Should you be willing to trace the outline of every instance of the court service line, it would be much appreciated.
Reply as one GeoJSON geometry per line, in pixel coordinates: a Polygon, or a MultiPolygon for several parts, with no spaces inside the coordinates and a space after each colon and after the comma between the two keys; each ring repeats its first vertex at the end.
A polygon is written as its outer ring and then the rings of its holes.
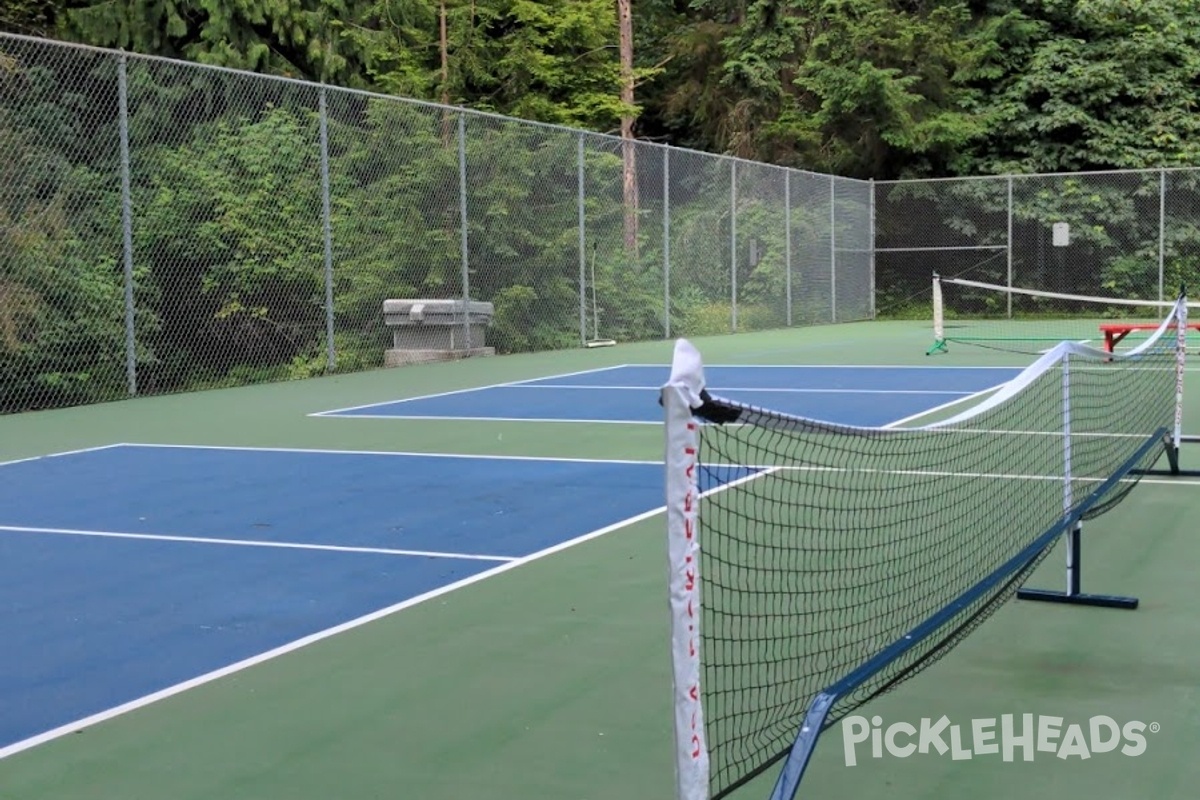
{"type": "MultiPolygon", "coordinates": [[[[666,510],[664,505],[534,553],[507,562],[376,611],[298,639],[273,649],[78,720],[0,748],[0,760],[10,756],[134,711],[200,686],[296,651],[307,646],[392,615],[398,612],[521,566],[544,558],[661,514],[666,510]]],[[[709,491],[702,496],[730,487],[726,485],[709,491]]]]}
{"type": "Polygon", "coordinates": [[[160,534],[148,534],[61,528],[0,525],[0,531],[72,536],[224,545],[251,547],[374,554],[498,562],[512,562],[516,557],[495,556],[491,555],[354,546],[328,545],[260,540],[229,539],[160,534]]]}
{"type": "Polygon", "coordinates": [[[478,386],[405,398],[395,399],[336,409],[310,413],[305,416],[314,417],[334,416],[348,412],[423,399],[437,398],[461,394],[476,391],[483,389],[500,388],[524,384],[536,381],[570,377],[619,369],[627,365],[621,365],[603,367],[558,374],[478,386]]]}
{"type": "Polygon", "coordinates": [[[560,423],[619,424],[662,424],[661,420],[652,421],[644,420],[617,420],[607,419],[512,417],[480,416],[427,415],[411,414],[361,414],[331,415],[339,419],[352,420],[361,419],[376,420],[380,419],[397,420],[429,420],[452,421],[560,423]]]}
{"type": "MultiPolygon", "coordinates": [[[[792,369],[796,370],[823,369],[853,370],[864,369],[899,370],[1008,370],[1016,373],[1021,371],[1024,367],[1016,366],[990,365],[986,366],[951,365],[885,365],[817,364],[718,364],[704,363],[704,370],[716,368],[725,369],[792,369]]],[[[660,368],[669,371],[671,364],[630,363],[622,366],[643,368],[648,367],[660,368]]]]}
{"type": "Polygon", "coordinates": [[[0,462],[0,467],[59,457],[99,451],[124,446],[122,443],[114,443],[59,452],[21,458],[0,462]]]}
{"type": "MultiPolygon", "coordinates": [[[[814,388],[774,388],[752,387],[722,387],[713,391],[726,392],[795,393],[832,394],[880,394],[957,395],[962,396],[971,395],[969,391],[945,390],[868,389],[814,388]]],[[[515,384],[510,387],[498,387],[502,388],[586,390],[657,391],[661,390],[661,386],[608,385],[534,384],[515,384]]]]}
{"type": "MultiPolygon", "coordinates": [[[[491,454],[479,454],[403,451],[339,450],[304,448],[138,443],[121,443],[111,447],[145,448],[288,453],[328,455],[351,455],[436,458],[451,459],[581,463],[588,464],[617,464],[664,467],[664,460],[609,459],[491,454]]],[[[705,496],[735,485],[751,478],[781,471],[846,471],[848,468],[775,465],[742,465],[722,462],[708,465],[714,468],[743,468],[755,470],[753,474],[710,490],[705,496]]],[[[1142,477],[1140,482],[1200,486],[1200,481],[1190,481],[1178,478],[1156,479],[1142,477]]],[[[915,471],[877,471],[887,472],[965,477],[984,477],[980,474],[962,473],[939,473],[915,471]]],[[[1062,481],[1062,476],[1031,476],[1035,479],[1051,478],[1062,481]]],[[[1021,476],[999,474],[993,477],[1017,478],[1021,476]]],[[[1028,433],[1037,435],[1042,432],[1006,432],[1011,433],[1028,433]]],[[[217,543],[228,543],[230,540],[218,539],[217,543]]],[[[464,557],[450,553],[447,557],[464,557]]],[[[502,556],[495,560],[505,560],[502,556]]]]}
{"type": "Polygon", "coordinates": [[[256,452],[267,452],[330,455],[350,455],[439,458],[579,463],[593,464],[663,465],[663,460],[610,459],[591,459],[576,457],[535,456],[521,455],[453,453],[441,452],[353,450],[343,450],[312,448],[218,445],[206,445],[163,443],[124,443],[114,446],[135,448],[179,449],[256,452]]]}
{"type": "Polygon", "coordinates": [[[1005,384],[998,384],[993,386],[922,411],[883,425],[882,428],[896,428],[918,419],[958,405],[966,403],[992,393],[1000,388],[1005,384]]]}

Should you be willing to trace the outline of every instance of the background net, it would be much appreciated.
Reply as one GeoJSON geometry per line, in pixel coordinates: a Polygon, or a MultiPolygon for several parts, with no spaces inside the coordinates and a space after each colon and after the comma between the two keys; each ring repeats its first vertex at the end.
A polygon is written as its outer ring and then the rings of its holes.
{"type": "MultiPolygon", "coordinates": [[[[1105,343],[1105,335],[1100,326],[1109,323],[1126,323],[1152,326],[1148,329],[1131,331],[1118,346],[1128,350],[1145,342],[1161,319],[1170,309],[1171,302],[1092,296],[999,286],[970,280],[941,277],[941,310],[944,341],[1020,353],[1040,354],[1063,340],[1101,346],[1105,343]]],[[[934,300],[936,319],[938,298],[935,293],[934,300]]]]}
{"type": "Polygon", "coordinates": [[[975,408],[917,429],[866,429],[827,424],[717,399],[708,408],[736,421],[701,426],[701,474],[749,464],[761,470],[758,477],[706,496],[699,508],[702,594],[701,678],[713,797],[722,796],[785,756],[815,695],[843,682],[826,725],[930,665],[1011,596],[1072,521],[1065,512],[1085,518],[1109,509],[1133,487],[1139,470],[1158,460],[1175,409],[1175,338],[1165,326],[1135,353],[1108,360],[1099,351],[1063,343],[975,408]],[[929,633],[901,654],[888,650],[924,622],[929,633]]]}

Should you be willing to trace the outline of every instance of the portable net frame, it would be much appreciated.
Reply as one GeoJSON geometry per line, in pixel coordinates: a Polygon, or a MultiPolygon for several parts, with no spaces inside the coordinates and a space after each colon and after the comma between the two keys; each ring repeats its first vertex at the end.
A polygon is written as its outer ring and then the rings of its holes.
{"type": "Polygon", "coordinates": [[[1107,339],[1101,326],[1122,323],[1129,325],[1131,330],[1115,338],[1128,349],[1144,341],[1175,302],[1128,298],[1087,296],[1009,286],[934,274],[932,292],[933,343],[926,354],[948,351],[950,343],[955,343],[1024,354],[1041,354],[1061,341],[1072,341],[1098,346],[1107,339]]]}
{"type": "Polygon", "coordinates": [[[661,392],[666,424],[666,470],[677,790],[679,800],[721,798],[785,758],[772,798],[793,798],[819,735],[848,713],[933,664],[1015,593],[1060,537],[1068,541],[1068,590],[1044,594],[1070,601],[1131,607],[1136,601],[1080,593],[1078,577],[1080,523],[1117,505],[1165,451],[1173,468],[1178,464],[1187,308],[1182,294],[1153,335],[1132,351],[1115,354],[1070,342],[1059,343],[984,400],[938,421],[914,429],[853,427],[793,416],[713,396],[705,386],[702,359],[690,342],[678,340],[670,379],[661,392]]]}

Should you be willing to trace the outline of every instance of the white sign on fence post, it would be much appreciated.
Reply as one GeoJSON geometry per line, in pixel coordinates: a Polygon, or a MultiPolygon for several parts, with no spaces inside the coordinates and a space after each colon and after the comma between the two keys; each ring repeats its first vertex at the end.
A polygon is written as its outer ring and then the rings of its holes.
{"type": "Polygon", "coordinates": [[[1052,244],[1056,247],[1064,247],[1069,245],[1070,233],[1070,228],[1069,223],[1063,222],[1057,222],[1052,224],[1052,244]]]}

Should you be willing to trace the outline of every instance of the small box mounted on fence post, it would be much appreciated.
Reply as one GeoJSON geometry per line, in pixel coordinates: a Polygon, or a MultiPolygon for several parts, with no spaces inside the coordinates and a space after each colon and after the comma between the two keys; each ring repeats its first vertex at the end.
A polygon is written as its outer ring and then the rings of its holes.
{"type": "Polygon", "coordinates": [[[393,329],[393,346],[385,352],[385,366],[391,367],[417,363],[494,355],[494,348],[485,346],[485,332],[494,315],[493,303],[475,301],[465,302],[460,299],[389,299],[384,301],[383,308],[385,325],[393,329]]]}

